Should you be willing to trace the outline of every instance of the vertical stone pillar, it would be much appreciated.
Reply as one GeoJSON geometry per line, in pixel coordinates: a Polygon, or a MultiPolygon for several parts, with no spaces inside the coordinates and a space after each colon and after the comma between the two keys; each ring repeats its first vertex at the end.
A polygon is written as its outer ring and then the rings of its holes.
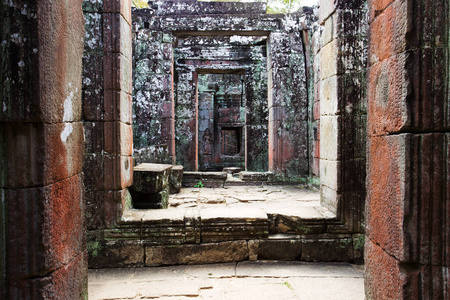
{"type": "MultiPolygon", "coordinates": [[[[303,47],[302,34],[299,27],[299,21],[295,19],[290,19],[286,23],[296,24],[290,28],[284,28],[284,32],[272,32],[269,37],[268,58],[268,79],[269,141],[269,170],[278,175],[293,179],[306,178],[309,174],[308,145],[308,99],[306,81],[306,72],[305,55],[303,47]]],[[[286,20],[292,16],[285,16],[286,20]]]]}
{"type": "Polygon", "coordinates": [[[87,298],[87,266],[85,236],[85,217],[82,170],[84,145],[83,125],[81,121],[81,77],[84,28],[84,21],[81,8],[81,1],[2,1],[0,5],[0,16],[2,20],[0,31],[1,74],[0,79],[0,149],[1,188],[0,215],[1,299],[78,299],[87,298]]]}
{"type": "Polygon", "coordinates": [[[446,299],[450,298],[449,279],[449,260],[448,251],[450,247],[449,231],[450,213],[450,125],[449,102],[449,2],[444,0],[426,0],[422,1],[404,0],[389,1],[371,0],[370,5],[370,29],[368,105],[368,169],[367,186],[368,190],[367,205],[365,284],[367,299],[446,299]]]}
{"type": "Polygon", "coordinates": [[[320,77],[318,87],[320,102],[320,165],[321,199],[323,205],[335,212],[349,230],[353,232],[362,232],[363,210],[365,197],[366,157],[366,95],[365,91],[367,52],[367,12],[365,1],[348,1],[344,0],[336,1],[327,0],[321,2],[320,11],[320,22],[323,26],[323,32],[321,38],[321,49],[319,53],[320,67],[320,77]]]}
{"type": "Polygon", "coordinates": [[[87,225],[89,230],[107,228],[115,225],[129,199],[127,188],[132,182],[132,115],[131,106],[132,78],[131,11],[131,4],[129,0],[125,1],[113,0],[98,1],[84,0],[83,9],[86,21],[85,48],[83,58],[83,118],[85,123],[86,145],[86,158],[84,167],[86,191],[85,197],[87,205],[87,225]]]}

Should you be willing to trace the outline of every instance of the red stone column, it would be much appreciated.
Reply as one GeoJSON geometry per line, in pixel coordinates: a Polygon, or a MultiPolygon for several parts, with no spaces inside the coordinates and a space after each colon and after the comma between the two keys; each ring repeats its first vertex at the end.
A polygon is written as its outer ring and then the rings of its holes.
{"type": "Polygon", "coordinates": [[[370,5],[370,36],[368,90],[368,163],[366,221],[365,283],[367,299],[450,299],[449,278],[450,188],[450,129],[449,98],[449,3],[445,0],[426,0],[422,1],[404,0],[371,0],[370,5]]]}
{"type": "Polygon", "coordinates": [[[0,165],[1,172],[0,241],[1,299],[79,299],[87,297],[87,262],[86,253],[82,171],[84,144],[83,125],[81,121],[81,78],[84,26],[84,20],[81,7],[82,1],[28,1],[3,1],[0,7],[2,21],[1,36],[1,60],[0,165]]]}

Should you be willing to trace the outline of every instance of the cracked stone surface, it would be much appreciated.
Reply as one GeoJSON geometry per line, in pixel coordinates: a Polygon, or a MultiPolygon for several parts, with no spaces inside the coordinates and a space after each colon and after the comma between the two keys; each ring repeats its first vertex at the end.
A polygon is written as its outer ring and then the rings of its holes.
{"type": "Polygon", "coordinates": [[[89,300],[118,299],[222,299],[226,300],[245,299],[297,299],[308,300],[333,299],[360,300],[364,299],[363,274],[363,267],[342,263],[313,263],[264,261],[248,262],[199,265],[191,265],[164,267],[116,269],[98,269],[89,271],[89,300]]]}
{"type": "Polygon", "coordinates": [[[213,208],[233,208],[245,210],[260,209],[268,214],[276,214],[285,215],[309,219],[323,219],[335,217],[333,213],[320,205],[320,196],[319,192],[307,189],[291,186],[232,186],[224,188],[182,188],[179,194],[170,195],[169,200],[169,210],[177,210],[195,207],[201,211],[213,208]]]}

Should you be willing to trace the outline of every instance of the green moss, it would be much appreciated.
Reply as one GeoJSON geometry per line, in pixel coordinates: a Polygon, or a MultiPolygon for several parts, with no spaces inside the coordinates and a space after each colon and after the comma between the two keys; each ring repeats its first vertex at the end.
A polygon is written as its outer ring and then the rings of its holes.
{"type": "Polygon", "coordinates": [[[102,246],[100,242],[98,241],[90,241],[88,242],[87,243],[87,249],[89,256],[94,257],[98,256],[101,250],[102,250],[102,246]]]}
{"type": "Polygon", "coordinates": [[[354,239],[353,242],[353,246],[355,251],[363,251],[365,243],[365,236],[363,235],[359,235],[358,238],[354,239]]]}

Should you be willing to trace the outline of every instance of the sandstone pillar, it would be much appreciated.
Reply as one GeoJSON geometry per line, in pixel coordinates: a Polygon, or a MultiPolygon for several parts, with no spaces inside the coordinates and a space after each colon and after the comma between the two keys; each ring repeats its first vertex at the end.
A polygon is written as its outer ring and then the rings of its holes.
{"type": "Polygon", "coordinates": [[[368,171],[367,184],[368,192],[366,212],[367,223],[365,284],[367,299],[446,299],[450,297],[448,274],[450,241],[449,237],[450,207],[450,157],[449,70],[449,2],[444,0],[393,0],[389,1],[371,0],[370,5],[370,29],[368,105],[368,171]]]}
{"type": "Polygon", "coordinates": [[[1,288],[0,299],[76,299],[87,298],[87,262],[86,255],[82,168],[84,146],[83,125],[81,121],[81,75],[84,29],[81,1],[33,1],[16,0],[0,2],[1,25],[0,30],[1,73],[0,78],[0,168],[1,172],[0,233],[0,264],[1,288]]]}

